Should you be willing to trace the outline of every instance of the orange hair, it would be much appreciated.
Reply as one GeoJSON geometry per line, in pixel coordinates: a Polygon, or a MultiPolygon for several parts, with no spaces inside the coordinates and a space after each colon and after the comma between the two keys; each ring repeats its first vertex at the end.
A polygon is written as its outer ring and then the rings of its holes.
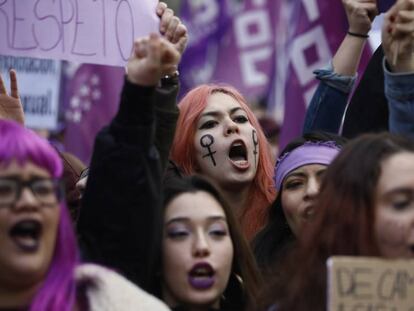
{"type": "Polygon", "coordinates": [[[197,166],[196,159],[196,152],[194,144],[194,139],[196,131],[196,125],[201,114],[207,105],[207,101],[210,95],[219,92],[232,96],[240,105],[247,115],[250,122],[256,130],[260,149],[258,166],[257,171],[249,192],[248,199],[239,220],[240,220],[245,235],[250,239],[266,223],[267,209],[274,199],[276,194],[273,178],[273,170],[274,166],[266,138],[255,116],[240,93],[234,87],[219,85],[202,85],[190,91],[182,100],[179,105],[180,113],[177,123],[177,127],[170,155],[172,160],[182,169],[185,174],[190,175],[194,174],[197,166]]]}

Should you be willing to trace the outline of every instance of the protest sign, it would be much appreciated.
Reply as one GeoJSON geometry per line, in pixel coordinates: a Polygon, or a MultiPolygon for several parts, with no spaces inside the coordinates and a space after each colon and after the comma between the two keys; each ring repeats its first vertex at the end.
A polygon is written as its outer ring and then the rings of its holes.
{"type": "Polygon", "coordinates": [[[391,260],[375,258],[361,257],[332,257],[327,260],[328,276],[328,306],[327,310],[332,311],[414,311],[414,260],[391,260]]]}
{"type": "Polygon", "coordinates": [[[75,62],[101,64],[123,66],[131,53],[134,39],[138,37],[147,35],[151,32],[158,32],[158,19],[155,13],[156,0],[21,0],[0,0],[0,54],[7,55],[69,60],[75,62]]]}
{"type": "Polygon", "coordinates": [[[54,130],[57,126],[59,104],[61,65],[60,61],[26,58],[20,58],[0,55],[0,72],[7,86],[8,93],[10,89],[9,85],[9,69],[14,68],[17,73],[19,91],[25,114],[25,125],[31,128],[54,130]]]}

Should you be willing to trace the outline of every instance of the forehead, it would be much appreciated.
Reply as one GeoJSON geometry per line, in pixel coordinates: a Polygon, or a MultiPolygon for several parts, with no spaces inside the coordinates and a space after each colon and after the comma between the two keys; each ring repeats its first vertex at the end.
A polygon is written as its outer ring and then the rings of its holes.
{"type": "Polygon", "coordinates": [[[6,166],[2,165],[0,167],[0,177],[13,175],[16,176],[20,176],[23,178],[28,178],[33,176],[44,177],[49,177],[51,176],[47,170],[36,165],[32,163],[34,162],[29,161],[21,165],[15,160],[13,160],[10,164],[6,166]]]}
{"type": "Polygon", "coordinates": [[[299,175],[297,174],[304,175],[308,175],[306,176],[314,175],[326,169],[327,167],[326,165],[322,164],[306,164],[308,165],[304,165],[293,170],[287,175],[287,178],[292,175],[299,175]]]}
{"type": "Polygon", "coordinates": [[[414,153],[410,152],[402,152],[392,156],[384,161],[381,165],[381,173],[380,178],[378,184],[378,188],[380,192],[386,192],[396,188],[402,187],[407,188],[414,188],[414,153]]]}
{"type": "Polygon", "coordinates": [[[202,191],[198,191],[193,193],[188,192],[179,195],[171,201],[168,205],[166,209],[165,216],[165,221],[168,221],[173,218],[187,218],[191,220],[200,220],[216,216],[225,217],[223,209],[219,203],[213,196],[206,192],[202,191]]]}
{"type": "Polygon", "coordinates": [[[229,95],[221,92],[216,92],[209,96],[207,100],[207,104],[203,112],[204,113],[212,111],[222,111],[227,112],[235,108],[239,108],[243,109],[240,104],[236,99],[229,95]]]}

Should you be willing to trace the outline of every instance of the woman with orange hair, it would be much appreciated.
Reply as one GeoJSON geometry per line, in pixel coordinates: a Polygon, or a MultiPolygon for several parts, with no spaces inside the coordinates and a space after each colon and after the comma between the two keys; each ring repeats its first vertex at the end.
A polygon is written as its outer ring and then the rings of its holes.
{"type": "Polygon", "coordinates": [[[208,178],[216,184],[240,220],[245,235],[250,239],[265,224],[267,208],[275,197],[275,189],[272,178],[274,164],[263,132],[256,118],[243,97],[237,90],[229,86],[215,85],[202,85],[189,92],[183,99],[179,105],[180,112],[175,136],[171,151],[171,158],[183,171],[185,175],[200,174],[208,178]]]}

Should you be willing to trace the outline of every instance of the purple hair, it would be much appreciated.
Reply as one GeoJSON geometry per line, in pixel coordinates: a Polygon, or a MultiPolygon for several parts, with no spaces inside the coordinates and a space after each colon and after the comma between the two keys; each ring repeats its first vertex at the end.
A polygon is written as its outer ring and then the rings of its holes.
{"type": "MultiPolygon", "coordinates": [[[[65,205],[64,200],[60,204],[60,216],[56,241],[52,261],[42,286],[38,291],[32,301],[30,307],[30,311],[39,311],[43,310],[52,311],[56,311],[61,310],[68,311],[73,309],[75,300],[76,286],[74,278],[74,270],[78,263],[78,251],[75,236],[68,212],[65,205]]],[[[4,167],[8,165],[14,160],[22,165],[29,161],[38,166],[45,169],[55,178],[60,178],[63,171],[63,166],[60,157],[51,145],[32,131],[23,127],[13,121],[0,120],[0,165],[4,167]]]]}

